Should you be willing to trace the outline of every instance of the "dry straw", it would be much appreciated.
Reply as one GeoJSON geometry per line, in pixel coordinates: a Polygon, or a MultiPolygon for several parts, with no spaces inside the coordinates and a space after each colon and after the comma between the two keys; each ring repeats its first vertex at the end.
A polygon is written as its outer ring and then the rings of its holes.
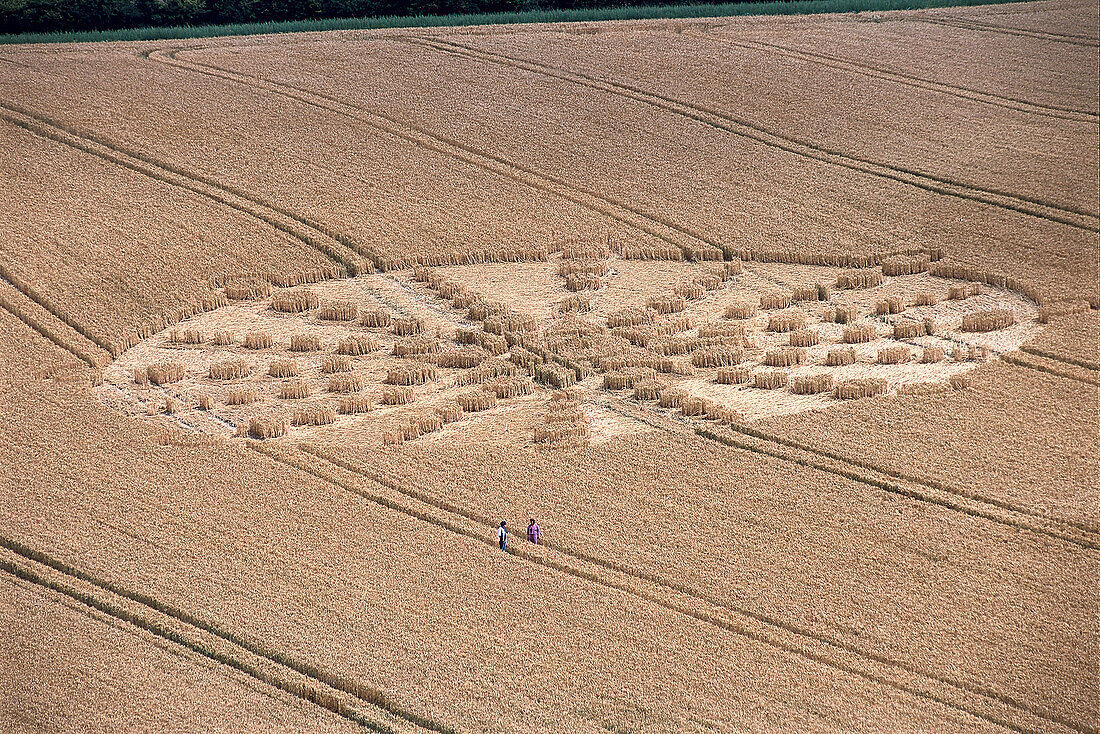
{"type": "Polygon", "coordinates": [[[204,393],[199,395],[197,402],[197,406],[199,410],[209,411],[213,409],[213,399],[207,394],[204,393]]]}
{"type": "Polygon", "coordinates": [[[876,328],[872,325],[853,325],[845,328],[843,334],[843,341],[848,344],[865,343],[873,341],[879,337],[876,328]]]}
{"type": "Polygon", "coordinates": [[[820,337],[817,331],[810,329],[800,329],[789,333],[789,342],[792,347],[812,347],[820,343],[820,337]]]}
{"type": "Polygon", "coordinates": [[[676,408],[680,407],[682,400],[688,395],[683,389],[670,387],[660,390],[658,398],[660,407],[665,408],[676,408]]]}
{"type": "MultiPolygon", "coordinates": [[[[707,287],[702,283],[692,281],[678,284],[674,289],[674,294],[688,301],[701,299],[705,296],[707,287]]],[[[717,278],[715,278],[714,287],[718,286],[717,278]]]]}
{"type": "Polygon", "coordinates": [[[788,373],[780,371],[764,371],[753,374],[753,384],[755,388],[762,389],[777,389],[786,386],[788,379],[788,373]]]}
{"type": "Polygon", "coordinates": [[[133,370],[133,379],[135,384],[142,386],[146,386],[150,382],[147,368],[135,367],[133,370]]]}
{"type": "Polygon", "coordinates": [[[888,258],[883,262],[881,267],[883,275],[890,277],[915,274],[929,270],[930,261],[927,255],[915,258],[908,258],[902,257],[888,258]]]}
{"type": "Polygon", "coordinates": [[[224,287],[225,294],[227,299],[236,301],[249,300],[256,300],[262,298],[266,298],[271,292],[271,285],[268,281],[260,279],[249,279],[232,282],[228,282],[224,287]]]}
{"type": "Polygon", "coordinates": [[[664,356],[687,354],[699,348],[700,342],[697,337],[681,334],[658,336],[650,339],[645,346],[654,353],[664,356]]]}
{"type": "Polygon", "coordinates": [[[293,412],[293,424],[297,426],[315,426],[326,425],[334,423],[336,419],[336,410],[333,406],[327,405],[315,405],[295,408],[293,412]]]}
{"type": "Polygon", "coordinates": [[[307,289],[296,289],[277,293],[272,296],[272,308],[276,311],[286,313],[298,313],[318,308],[319,300],[313,292],[307,289]]]}
{"type": "Polygon", "coordinates": [[[926,333],[926,328],[924,322],[910,321],[898,321],[893,324],[893,337],[899,339],[909,339],[924,336],[926,333]]]}
{"type": "Polygon", "coordinates": [[[594,290],[600,288],[601,280],[598,275],[586,273],[572,273],[566,276],[565,281],[566,288],[570,291],[594,290]]]}
{"type": "Polygon", "coordinates": [[[159,386],[176,382],[183,379],[185,375],[185,370],[182,364],[174,362],[160,362],[148,366],[145,371],[147,376],[147,381],[159,386]]]}
{"type": "Polygon", "coordinates": [[[433,338],[427,338],[420,336],[412,336],[402,338],[395,342],[392,351],[393,355],[399,357],[407,357],[421,355],[428,355],[438,353],[441,348],[440,342],[433,338]]]}
{"type": "Polygon", "coordinates": [[[280,387],[280,399],[304,399],[310,395],[310,390],[308,384],[302,380],[295,379],[293,380],[287,380],[282,383],[280,387]]]}
{"type": "Polygon", "coordinates": [[[1046,324],[1053,318],[1086,312],[1090,310],[1091,306],[1088,300],[1077,300],[1041,306],[1038,313],[1038,319],[1039,323],[1046,324]]]}
{"type": "Polygon", "coordinates": [[[391,329],[392,333],[398,336],[408,336],[420,334],[423,329],[423,324],[419,319],[412,317],[401,317],[393,320],[391,329]]]}
{"type": "Polygon", "coordinates": [[[838,348],[832,349],[828,352],[826,360],[826,365],[832,367],[852,365],[856,362],[856,355],[854,349],[850,348],[838,348]]]}
{"type": "Polygon", "coordinates": [[[435,407],[434,410],[443,423],[451,423],[460,419],[463,414],[463,410],[461,404],[456,400],[435,407]]]}
{"type": "Polygon", "coordinates": [[[763,361],[765,365],[773,367],[789,367],[802,363],[804,356],[804,351],[800,348],[787,346],[774,349],[768,350],[763,361]]]}
{"type": "Polygon", "coordinates": [[[589,313],[592,309],[592,305],[590,297],[580,294],[575,294],[566,297],[557,303],[556,307],[557,313],[589,313]]]}
{"type": "Polygon", "coordinates": [[[987,332],[1006,328],[1016,323],[1014,312],[1008,309],[993,309],[975,313],[965,314],[962,319],[962,330],[969,332],[987,332]]]}
{"type": "Polygon", "coordinates": [[[203,332],[197,329],[185,329],[183,330],[174,330],[170,332],[169,341],[174,344],[202,344],[205,340],[203,332]]]}
{"type": "MultiPolygon", "coordinates": [[[[646,305],[649,309],[659,314],[669,314],[682,312],[686,306],[686,301],[681,295],[670,295],[668,296],[663,296],[647,298],[646,305]]],[[[611,321],[609,317],[609,326],[611,325],[611,321]]]]}
{"type": "Polygon", "coordinates": [[[948,296],[949,300],[963,300],[972,296],[981,295],[983,291],[981,282],[973,282],[971,283],[955,285],[950,286],[948,296]]]}
{"type": "Polygon", "coordinates": [[[861,269],[845,271],[838,275],[835,284],[836,289],[858,289],[875,287],[879,285],[883,282],[882,273],[879,269],[861,269]]]}
{"type": "Polygon", "coordinates": [[[616,250],[621,258],[629,260],[663,260],[678,261],[683,259],[683,251],[674,245],[668,243],[650,244],[633,242],[629,243],[616,243],[616,250]]]}
{"type": "Polygon", "coordinates": [[[844,324],[857,320],[859,316],[857,309],[853,306],[840,305],[833,308],[825,309],[822,316],[823,321],[844,324]]]}
{"type": "Polygon", "coordinates": [[[254,403],[259,400],[259,395],[256,390],[249,388],[241,388],[237,389],[230,389],[227,394],[226,405],[245,405],[254,403]]]}
{"type": "Polygon", "coordinates": [[[907,363],[912,360],[912,354],[910,348],[906,346],[892,346],[879,349],[877,357],[877,362],[881,364],[898,364],[907,363]]]}
{"type": "Polygon", "coordinates": [[[691,354],[691,364],[696,367],[705,368],[712,368],[732,366],[744,361],[745,357],[744,350],[738,346],[724,345],[717,345],[700,348],[691,354]]]}
{"type": "Polygon", "coordinates": [[[534,375],[536,380],[545,384],[558,388],[565,388],[571,386],[576,383],[577,377],[575,371],[555,363],[550,362],[539,364],[534,367],[534,375]]]}
{"type": "Polygon", "coordinates": [[[341,355],[358,356],[364,355],[380,349],[380,345],[377,339],[370,335],[361,334],[347,337],[340,339],[337,346],[336,353],[341,355]]]}
{"type": "Polygon", "coordinates": [[[270,332],[264,331],[253,331],[246,333],[243,342],[243,347],[250,349],[257,350],[270,348],[274,342],[273,338],[270,332]]]}
{"type": "Polygon", "coordinates": [[[650,379],[634,382],[634,399],[641,401],[654,401],[659,398],[659,394],[664,386],[655,380],[650,379]]]}
{"type": "Polygon", "coordinates": [[[725,318],[730,319],[738,319],[738,320],[751,318],[757,314],[758,308],[756,304],[741,302],[736,302],[726,306],[724,314],[725,318]]]}
{"type": "Polygon", "coordinates": [[[717,372],[715,382],[728,385],[743,384],[747,383],[751,377],[751,369],[745,366],[737,366],[735,367],[729,367],[719,368],[717,372]]]}
{"type": "Polygon", "coordinates": [[[212,337],[212,344],[219,346],[227,346],[233,344],[233,335],[227,331],[215,331],[212,337]]]}
{"type": "Polygon", "coordinates": [[[762,310],[775,310],[790,307],[792,303],[792,296],[785,294],[765,294],[760,297],[759,305],[762,310]]]}
{"type": "Polygon", "coordinates": [[[246,363],[243,360],[238,359],[234,360],[227,360],[211,364],[208,373],[210,378],[218,380],[239,379],[246,377],[251,373],[251,366],[246,363]]]}
{"type": "Polygon", "coordinates": [[[389,312],[379,309],[364,309],[361,313],[360,323],[365,327],[370,328],[386,328],[390,326],[392,322],[392,318],[389,312]]]}
{"type": "Polygon", "coordinates": [[[337,412],[343,415],[347,415],[367,412],[373,409],[373,400],[368,395],[358,393],[341,396],[338,400],[337,405],[337,412]]]}
{"type": "Polygon", "coordinates": [[[527,376],[513,376],[493,379],[484,383],[484,388],[494,393],[497,398],[504,399],[514,398],[531,394],[534,387],[532,381],[527,376]]]}
{"type": "Polygon", "coordinates": [[[165,398],[164,413],[169,414],[175,414],[179,412],[180,406],[178,402],[175,398],[169,396],[165,398]]]}
{"type": "MultiPolygon", "coordinates": [[[[478,384],[494,378],[517,374],[518,370],[515,364],[498,358],[491,358],[457,376],[456,384],[461,385],[478,384]]],[[[516,356],[514,351],[512,356],[516,356]]]]}
{"type": "Polygon", "coordinates": [[[875,306],[875,311],[877,315],[891,315],[901,313],[905,308],[903,300],[897,296],[892,296],[882,300],[878,301],[875,306]]]}
{"type": "Polygon", "coordinates": [[[877,378],[846,380],[835,385],[833,392],[833,396],[838,399],[856,399],[875,396],[883,394],[886,389],[886,381],[877,378]]]}
{"type": "Polygon", "coordinates": [[[385,379],[386,384],[407,386],[424,384],[437,378],[437,373],[435,365],[428,363],[404,365],[390,368],[385,379]]]}
{"type": "Polygon", "coordinates": [[[438,354],[434,360],[437,365],[444,368],[457,368],[466,369],[478,366],[490,358],[489,352],[480,346],[466,346],[438,354]]]}
{"type": "Polygon", "coordinates": [[[801,329],[805,326],[806,318],[802,312],[798,311],[786,311],[769,316],[768,330],[774,332],[789,332],[801,329]]]}
{"type": "Polygon", "coordinates": [[[825,374],[818,374],[816,375],[806,375],[795,377],[790,380],[789,388],[792,393],[801,395],[814,394],[829,392],[833,389],[833,379],[831,375],[825,374]]]}
{"type": "Polygon", "coordinates": [[[465,412],[476,412],[490,409],[496,406],[497,402],[497,397],[495,393],[483,391],[473,391],[461,394],[457,397],[457,401],[465,412]]]}
{"type": "Polygon", "coordinates": [[[332,375],[329,379],[327,387],[328,392],[335,393],[351,393],[360,391],[362,388],[362,379],[357,375],[350,372],[341,372],[332,375]]]}
{"type": "Polygon", "coordinates": [[[287,428],[287,423],[285,418],[277,417],[253,417],[248,420],[246,431],[240,430],[246,427],[243,424],[237,428],[239,433],[246,433],[255,438],[266,439],[279,437],[285,435],[287,428]]]}
{"type": "Polygon", "coordinates": [[[634,307],[607,314],[607,325],[611,328],[634,326],[651,323],[655,320],[656,316],[653,311],[634,307]]]}
{"type": "Polygon", "coordinates": [[[296,334],[291,336],[289,350],[296,352],[320,351],[321,347],[320,339],[315,335],[296,334]]]}
{"type": "Polygon", "coordinates": [[[916,307],[925,306],[935,306],[938,302],[938,298],[933,292],[924,291],[914,295],[911,305],[916,307]]]}
{"type": "Polygon", "coordinates": [[[322,358],[320,365],[320,372],[328,374],[351,371],[352,367],[350,356],[338,355],[327,355],[322,358]]]}
{"type": "Polygon", "coordinates": [[[328,302],[321,305],[318,315],[320,319],[332,321],[355,321],[358,317],[358,307],[355,303],[344,301],[336,301],[334,302],[328,302]]]}
{"type": "Polygon", "coordinates": [[[295,360],[274,360],[269,366],[268,373],[271,377],[282,378],[286,378],[296,376],[298,372],[297,364],[295,360]]]}
{"type": "Polygon", "coordinates": [[[704,324],[699,327],[698,334],[700,338],[721,337],[737,337],[745,335],[745,326],[740,323],[732,323],[713,322],[704,324]]]}
{"type": "Polygon", "coordinates": [[[392,386],[382,388],[382,403],[386,405],[401,405],[410,403],[413,399],[413,392],[410,387],[392,386]]]}
{"type": "Polygon", "coordinates": [[[946,356],[944,348],[940,347],[924,347],[922,353],[921,362],[927,364],[940,362],[944,360],[946,356]]]}
{"type": "Polygon", "coordinates": [[[969,388],[970,384],[970,377],[963,375],[952,375],[949,379],[949,384],[952,389],[957,391],[969,388]]]}

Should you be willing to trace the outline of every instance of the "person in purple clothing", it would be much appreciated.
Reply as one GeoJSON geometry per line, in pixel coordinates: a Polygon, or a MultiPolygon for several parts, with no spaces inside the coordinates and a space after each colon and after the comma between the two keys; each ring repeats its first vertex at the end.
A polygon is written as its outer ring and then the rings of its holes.
{"type": "Polygon", "coordinates": [[[501,521],[498,527],[497,534],[499,546],[502,551],[506,550],[507,536],[506,521],[501,521]]]}
{"type": "Polygon", "coordinates": [[[529,523],[527,527],[527,539],[532,543],[537,544],[539,543],[540,529],[534,519],[529,519],[529,523]]]}

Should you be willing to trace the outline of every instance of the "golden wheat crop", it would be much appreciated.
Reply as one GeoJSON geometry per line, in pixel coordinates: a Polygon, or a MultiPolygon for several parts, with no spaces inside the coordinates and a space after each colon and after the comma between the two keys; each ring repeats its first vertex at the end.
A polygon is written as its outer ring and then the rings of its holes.
{"type": "Polygon", "coordinates": [[[319,304],[319,299],[313,292],[307,289],[295,289],[276,293],[272,297],[272,308],[276,311],[286,313],[300,313],[317,308],[319,304]]]}
{"type": "Polygon", "coordinates": [[[309,396],[311,393],[308,383],[299,379],[292,379],[281,382],[280,389],[280,399],[303,399],[309,396]]]}

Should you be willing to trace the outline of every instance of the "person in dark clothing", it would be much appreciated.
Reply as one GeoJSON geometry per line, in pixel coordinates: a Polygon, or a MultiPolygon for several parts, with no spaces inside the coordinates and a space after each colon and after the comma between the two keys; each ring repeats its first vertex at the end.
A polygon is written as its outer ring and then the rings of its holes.
{"type": "Polygon", "coordinates": [[[506,550],[507,537],[506,521],[501,521],[498,527],[497,534],[499,546],[502,551],[506,550]]]}

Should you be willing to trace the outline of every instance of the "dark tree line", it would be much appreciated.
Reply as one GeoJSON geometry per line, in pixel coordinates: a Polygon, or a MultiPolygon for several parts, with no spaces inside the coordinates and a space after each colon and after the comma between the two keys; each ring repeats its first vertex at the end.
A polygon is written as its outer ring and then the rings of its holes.
{"type": "MultiPolygon", "coordinates": [[[[563,8],[615,7],[634,4],[654,4],[651,0],[566,0],[0,0],[0,33],[107,30],[151,26],[197,25],[396,15],[430,15],[460,13],[482,13],[563,8]]],[[[678,0],[664,0],[665,3],[676,4],[678,0]]]]}

